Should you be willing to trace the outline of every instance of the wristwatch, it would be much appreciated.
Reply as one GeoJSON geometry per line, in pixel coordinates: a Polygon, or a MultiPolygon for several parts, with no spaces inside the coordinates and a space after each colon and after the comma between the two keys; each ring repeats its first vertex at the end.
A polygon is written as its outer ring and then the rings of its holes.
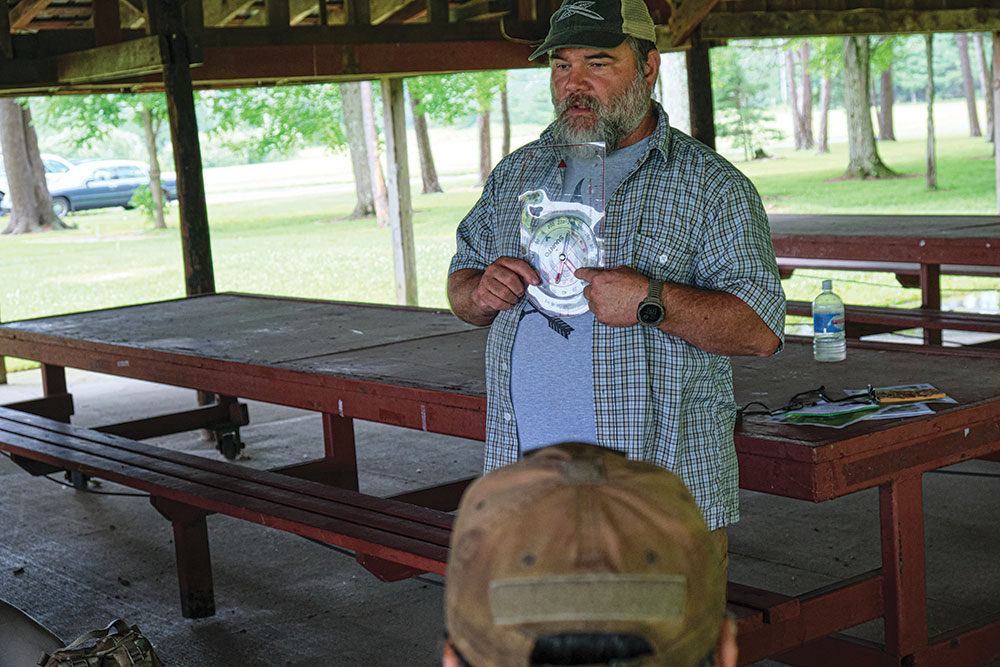
{"type": "Polygon", "coordinates": [[[650,278],[647,297],[640,302],[638,306],[636,315],[639,324],[648,327],[655,327],[661,323],[665,315],[665,310],[661,295],[663,283],[650,278]]]}

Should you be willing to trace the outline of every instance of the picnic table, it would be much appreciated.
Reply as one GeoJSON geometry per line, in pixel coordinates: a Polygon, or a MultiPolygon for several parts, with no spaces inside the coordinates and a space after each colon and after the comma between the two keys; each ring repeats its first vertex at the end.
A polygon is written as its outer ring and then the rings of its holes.
{"type": "MultiPolygon", "coordinates": [[[[798,268],[886,272],[894,273],[903,286],[921,288],[921,306],[907,314],[886,309],[880,313],[863,312],[867,326],[855,329],[859,334],[924,325],[924,342],[941,345],[942,318],[950,316],[941,311],[940,275],[1000,276],[1000,216],[959,215],[770,214],[769,219],[774,250],[784,278],[798,268]],[[876,328],[879,318],[884,327],[876,328]]],[[[946,323],[950,327],[979,331],[993,331],[999,318],[981,317],[953,318],[946,323]]],[[[808,314],[801,303],[789,303],[789,314],[808,314]]],[[[853,315],[848,312],[849,329],[853,315]]]]}
{"type": "MultiPolygon", "coordinates": [[[[1000,360],[927,349],[882,349],[853,341],[845,363],[814,363],[808,341],[790,339],[781,355],[771,358],[733,358],[737,403],[759,401],[778,408],[795,393],[816,387],[847,388],[931,381],[959,403],[935,405],[933,414],[899,420],[863,421],[840,430],[773,424],[749,415],[737,422],[736,439],[742,488],[815,502],[878,487],[882,564],[875,571],[820,592],[791,596],[730,584],[730,601],[740,616],[741,661],[745,663],[773,655],[802,664],[825,664],[817,656],[851,657],[860,664],[971,665],[1000,652],[1000,622],[945,638],[927,639],[921,474],[949,464],[1000,453],[1000,360]],[[827,636],[879,616],[885,618],[886,646],[873,648],[827,636]]],[[[303,408],[323,414],[324,456],[289,473],[357,490],[352,419],[362,419],[483,441],[485,434],[485,329],[469,327],[446,311],[229,293],[0,324],[0,354],[42,361],[44,397],[26,407],[68,419],[72,406],[62,368],[71,367],[197,389],[235,399],[246,398],[303,408]]],[[[211,424],[219,413],[192,412],[141,420],[106,431],[143,436],[211,424]]],[[[439,488],[394,497],[440,510],[453,509],[467,479],[439,488]]]]}

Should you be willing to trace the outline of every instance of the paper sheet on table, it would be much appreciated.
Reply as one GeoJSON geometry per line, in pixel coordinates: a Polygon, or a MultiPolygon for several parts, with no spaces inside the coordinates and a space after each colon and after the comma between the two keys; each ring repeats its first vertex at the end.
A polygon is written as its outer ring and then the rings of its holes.
{"type": "Polygon", "coordinates": [[[874,420],[910,417],[934,413],[933,409],[926,405],[926,402],[914,402],[912,403],[895,404],[886,406],[874,412],[868,413],[862,418],[865,420],[874,420]]]}
{"type": "Polygon", "coordinates": [[[770,423],[801,425],[812,425],[839,429],[864,419],[874,411],[883,409],[876,405],[855,405],[850,407],[836,403],[825,403],[794,411],[766,417],[763,421],[770,423]]]}

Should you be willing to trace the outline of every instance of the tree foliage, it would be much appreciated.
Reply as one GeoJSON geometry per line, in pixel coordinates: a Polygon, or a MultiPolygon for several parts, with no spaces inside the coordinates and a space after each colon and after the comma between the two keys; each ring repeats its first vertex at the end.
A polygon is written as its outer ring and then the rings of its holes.
{"type": "Polygon", "coordinates": [[[716,131],[719,136],[732,137],[735,145],[743,150],[745,160],[764,155],[764,143],[780,139],[783,134],[766,124],[773,120],[773,115],[765,110],[770,106],[767,97],[768,84],[766,80],[771,74],[764,69],[749,68],[739,49],[714,49],[711,54],[713,75],[712,81],[716,118],[716,131]]]}
{"type": "Polygon", "coordinates": [[[334,84],[313,85],[244,89],[219,90],[203,94],[213,126],[210,132],[219,137],[223,144],[236,152],[255,160],[261,160],[273,153],[287,155],[298,149],[310,146],[320,146],[333,150],[342,150],[346,145],[346,134],[342,123],[343,111],[339,88],[334,84]]]}
{"type": "Polygon", "coordinates": [[[489,108],[491,101],[499,92],[507,74],[505,70],[492,71],[464,72],[445,75],[424,76],[407,79],[407,85],[410,95],[418,100],[417,109],[419,113],[426,113],[430,118],[445,124],[452,124],[489,108]]]}
{"type": "Polygon", "coordinates": [[[54,96],[37,99],[37,108],[47,124],[67,131],[66,142],[76,148],[93,147],[108,140],[117,129],[128,123],[142,124],[141,116],[143,109],[148,109],[156,121],[161,123],[167,120],[168,115],[165,95],[161,93],[119,94],[54,96]]]}

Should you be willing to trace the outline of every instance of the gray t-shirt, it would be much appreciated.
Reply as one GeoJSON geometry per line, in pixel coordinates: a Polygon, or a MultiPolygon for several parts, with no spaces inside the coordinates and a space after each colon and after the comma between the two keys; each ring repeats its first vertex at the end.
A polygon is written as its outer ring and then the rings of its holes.
{"type": "MultiPolygon", "coordinates": [[[[540,312],[531,304],[527,304],[518,326],[513,349],[511,372],[511,392],[521,452],[563,442],[580,442],[597,444],[593,382],[593,339],[594,315],[588,312],[574,317],[554,318],[540,312]]],[[[576,193],[585,204],[601,198],[597,189],[602,174],[589,162],[567,159],[563,182],[565,192],[558,199],[573,200],[576,193]]],[[[649,139],[607,154],[604,165],[604,201],[608,200],[645,152],[649,139]]]]}

